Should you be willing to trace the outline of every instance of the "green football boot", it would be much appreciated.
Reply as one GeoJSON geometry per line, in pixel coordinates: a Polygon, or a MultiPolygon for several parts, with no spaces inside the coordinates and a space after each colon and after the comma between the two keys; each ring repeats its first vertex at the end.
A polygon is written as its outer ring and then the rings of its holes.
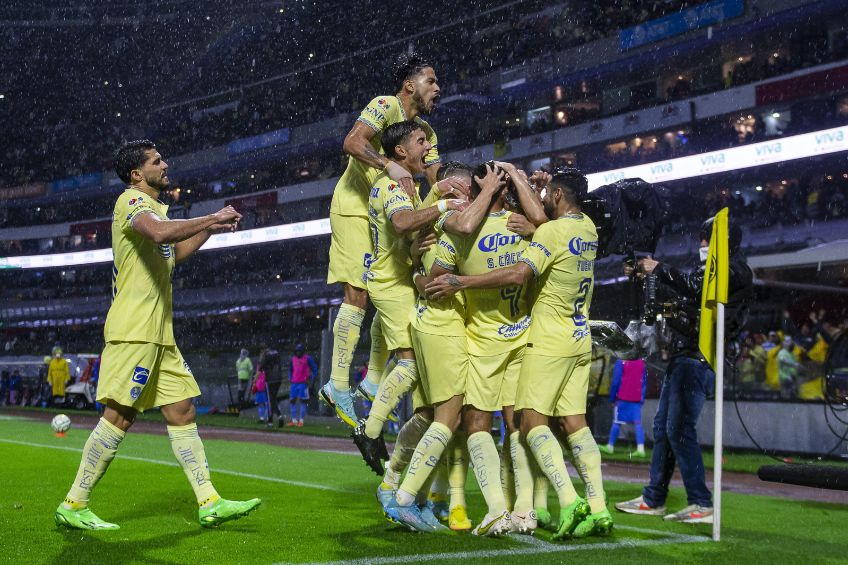
{"type": "Polygon", "coordinates": [[[55,512],[54,517],[55,523],[59,526],[63,526],[71,529],[92,530],[116,530],[121,527],[116,524],[104,521],[97,516],[87,507],[82,509],[74,510],[65,508],[61,503],[55,512]]]}
{"type": "Polygon", "coordinates": [[[556,531],[556,525],[550,512],[547,508],[538,507],[533,510],[536,512],[538,526],[546,530],[552,531],[556,531]]]}
{"type": "Polygon", "coordinates": [[[578,496],[576,500],[567,507],[560,510],[560,521],[556,532],[552,538],[559,540],[568,538],[577,526],[590,512],[589,506],[585,500],[578,496]]]}
{"type": "Polygon", "coordinates": [[[202,527],[215,527],[223,523],[241,518],[247,515],[261,504],[261,500],[256,498],[245,501],[232,501],[221,498],[217,501],[208,507],[199,509],[199,521],[202,527]]]}
{"type": "Polygon", "coordinates": [[[573,538],[581,538],[589,536],[607,536],[611,534],[613,527],[613,520],[608,510],[604,509],[603,511],[591,514],[584,520],[579,523],[572,533],[573,538]]]}

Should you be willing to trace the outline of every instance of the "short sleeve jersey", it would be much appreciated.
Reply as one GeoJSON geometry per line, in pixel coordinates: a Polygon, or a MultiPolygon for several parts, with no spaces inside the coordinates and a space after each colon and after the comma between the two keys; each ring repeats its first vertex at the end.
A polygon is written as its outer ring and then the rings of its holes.
{"type": "Polygon", "coordinates": [[[588,216],[581,214],[570,214],[539,226],[521,260],[531,267],[537,277],[536,286],[538,294],[532,310],[533,323],[528,336],[527,353],[561,357],[575,356],[591,351],[591,334],[588,324],[589,311],[594,285],[594,266],[598,245],[596,226],[588,216]]]}
{"type": "MultiPolygon", "coordinates": [[[[414,328],[419,331],[433,335],[452,336],[465,336],[465,301],[463,293],[458,293],[448,299],[431,301],[419,296],[416,305],[416,314],[412,322],[414,328]]],[[[443,245],[451,245],[441,238],[444,233],[443,225],[445,221],[453,212],[449,211],[441,215],[435,226],[436,235],[440,238],[438,244],[431,247],[424,254],[421,260],[425,275],[429,276],[433,265],[438,255],[438,246],[443,245]]]]}
{"type": "MultiPolygon", "coordinates": [[[[369,192],[381,172],[353,157],[349,157],[348,164],[335,188],[331,206],[331,213],[347,216],[367,217],[369,192]]],[[[382,132],[389,126],[407,119],[402,104],[396,96],[377,96],[363,110],[357,120],[376,131],[374,136],[369,141],[375,151],[382,153],[381,142],[382,132]]],[[[413,119],[422,127],[432,148],[425,158],[425,164],[429,166],[440,161],[437,136],[431,126],[424,120],[417,116],[413,119]]]]}
{"type": "MultiPolygon", "coordinates": [[[[466,333],[469,353],[476,356],[496,355],[525,345],[529,326],[531,321],[527,285],[498,289],[469,289],[465,290],[466,310],[466,333]]],[[[502,211],[488,216],[474,235],[462,238],[445,233],[440,240],[435,264],[463,275],[475,275],[484,274],[495,269],[517,264],[529,243],[519,235],[509,231],[506,227],[510,212],[502,211]]]]}
{"type": "Polygon", "coordinates": [[[139,190],[128,188],[118,198],[113,212],[112,233],[113,266],[112,271],[112,303],[108,312],[104,332],[105,342],[126,341],[155,343],[168,346],[175,345],[172,322],[172,286],[171,279],[175,263],[175,246],[171,244],[157,244],[135,231],[132,226],[133,221],[142,214],[151,213],[166,221],[168,207],[139,190]]]}
{"type": "Polygon", "coordinates": [[[368,214],[374,257],[365,275],[369,284],[392,286],[399,284],[406,286],[412,286],[412,263],[409,252],[409,239],[397,233],[392,222],[393,215],[402,210],[415,210],[421,202],[416,193],[415,198],[410,198],[398,183],[383,173],[378,176],[370,193],[368,214]]]}

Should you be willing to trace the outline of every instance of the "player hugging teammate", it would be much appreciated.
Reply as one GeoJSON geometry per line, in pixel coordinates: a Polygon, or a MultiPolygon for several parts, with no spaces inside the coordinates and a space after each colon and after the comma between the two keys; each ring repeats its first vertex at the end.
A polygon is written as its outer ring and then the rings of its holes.
{"type": "Polygon", "coordinates": [[[469,462],[489,508],[472,532],[497,537],[511,532],[532,533],[540,523],[554,530],[558,538],[610,533],[612,520],[606,507],[600,470],[600,453],[585,421],[591,343],[588,318],[598,237],[593,222],[581,212],[580,203],[587,190],[586,178],[576,169],[556,170],[553,175],[538,171],[530,178],[509,163],[489,163],[473,168],[458,162],[441,165],[434,131],[420,116],[430,113],[440,91],[433,67],[416,56],[406,56],[394,71],[396,96],[377,96],[363,112],[344,142],[351,160],[335,191],[331,214],[333,232],[328,281],[345,283],[345,300],[335,324],[332,377],[320,395],[354,431],[354,439],[369,467],[383,477],[376,494],[386,518],[418,531],[459,530],[472,529],[463,493],[469,462]],[[358,392],[374,402],[368,419],[357,420],[349,383],[349,368],[369,297],[376,307],[368,375],[358,392]],[[413,395],[414,416],[401,429],[391,457],[381,436],[385,420],[409,390],[413,395]],[[577,495],[568,475],[560,442],[567,443],[585,487],[585,499],[577,495]],[[492,414],[502,411],[510,437],[501,456],[491,435],[492,414]],[[548,482],[553,485],[561,504],[558,521],[547,510],[548,482]],[[425,175],[432,189],[422,202],[413,178],[425,175]]]}

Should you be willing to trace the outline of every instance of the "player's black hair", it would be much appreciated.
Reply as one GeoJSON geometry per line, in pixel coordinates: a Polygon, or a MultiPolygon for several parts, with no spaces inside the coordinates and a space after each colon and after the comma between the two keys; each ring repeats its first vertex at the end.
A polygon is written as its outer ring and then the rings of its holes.
{"type": "Polygon", "coordinates": [[[432,67],[432,64],[426,59],[416,53],[404,54],[400,55],[393,66],[391,74],[396,93],[402,90],[404,82],[408,79],[422,72],[425,68],[432,67]]]}
{"type": "Polygon", "coordinates": [[[437,181],[440,181],[451,176],[459,175],[460,176],[467,176],[471,179],[473,179],[473,168],[467,164],[457,161],[450,161],[450,162],[443,164],[439,169],[437,173],[437,181]]]}
{"type": "Polygon", "coordinates": [[[406,120],[388,126],[382,134],[381,143],[382,148],[386,156],[392,159],[397,157],[395,150],[396,146],[402,144],[410,134],[417,130],[421,129],[421,126],[413,120],[406,120]]]}
{"type": "Polygon", "coordinates": [[[139,140],[129,141],[117,149],[114,155],[114,169],[120,179],[125,183],[130,183],[132,170],[137,169],[144,165],[148,157],[145,152],[152,149],[156,149],[155,145],[152,141],[145,139],[139,140]]]}
{"type": "Polygon", "coordinates": [[[572,167],[560,167],[551,172],[552,178],[548,187],[561,189],[566,199],[570,204],[580,206],[583,200],[588,193],[588,182],[586,177],[579,169],[572,167]]]}

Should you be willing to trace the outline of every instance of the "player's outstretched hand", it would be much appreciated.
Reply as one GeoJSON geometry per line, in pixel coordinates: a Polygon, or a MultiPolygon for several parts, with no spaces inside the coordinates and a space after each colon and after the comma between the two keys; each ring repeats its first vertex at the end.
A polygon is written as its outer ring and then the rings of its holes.
{"type": "Polygon", "coordinates": [[[504,169],[495,167],[487,163],[486,167],[487,173],[483,178],[475,176],[474,178],[481,190],[481,192],[485,192],[491,194],[505,187],[506,185],[506,174],[504,169]]]}
{"type": "Polygon", "coordinates": [[[411,255],[414,257],[420,257],[434,245],[438,242],[438,238],[434,230],[432,229],[421,230],[413,240],[411,246],[411,255]]]}
{"type": "Polygon", "coordinates": [[[516,213],[511,213],[507,222],[507,229],[524,237],[530,237],[536,232],[536,226],[524,216],[516,213]]]}
{"type": "Polygon", "coordinates": [[[426,293],[429,299],[437,300],[451,296],[462,289],[460,279],[452,273],[439,276],[425,286],[426,293]]]}
{"type": "Polygon", "coordinates": [[[401,187],[410,198],[414,199],[416,191],[415,184],[411,174],[403,167],[393,161],[389,161],[385,166],[385,170],[389,177],[396,182],[398,182],[401,187]]]}
{"type": "Polygon", "coordinates": [[[437,183],[439,193],[443,195],[450,195],[456,198],[460,198],[466,200],[470,198],[470,185],[458,177],[454,176],[450,176],[437,183]]]}

